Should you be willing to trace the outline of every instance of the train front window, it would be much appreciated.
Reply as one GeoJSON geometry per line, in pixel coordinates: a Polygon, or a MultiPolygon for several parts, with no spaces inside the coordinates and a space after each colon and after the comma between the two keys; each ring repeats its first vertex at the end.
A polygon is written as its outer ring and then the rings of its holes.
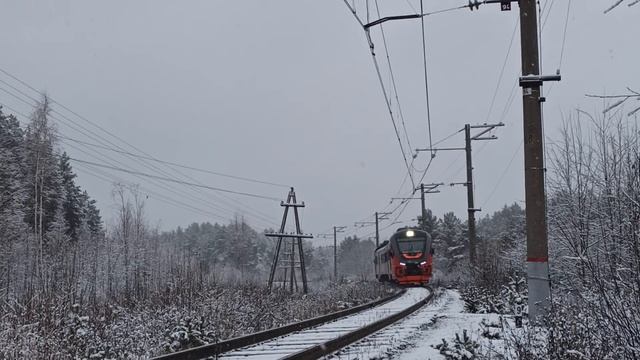
{"type": "Polygon", "coordinates": [[[398,245],[400,252],[405,253],[412,252],[423,252],[424,250],[425,242],[425,238],[399,238],[398,241],[398,245]]]}

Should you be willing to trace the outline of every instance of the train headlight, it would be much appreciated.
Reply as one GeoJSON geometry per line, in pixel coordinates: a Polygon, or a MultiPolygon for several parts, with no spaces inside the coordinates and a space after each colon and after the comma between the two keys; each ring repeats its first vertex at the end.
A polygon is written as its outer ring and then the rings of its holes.
{"type": "Polygon", "coordinates": [[[406,235],[406,237],[414,237],[415,234],[413,230],[407,230],[406,235]]]}
{"type": "Polygon", "coordinates": [[[427,262],[425,261],[423,261],[418,264],[422,267],[426,266],[427,262]]]}
{"type": "Polygon", "coordinates": [[[406,263],[400,262],[401,267],[402,266],[406,266],[406,263]]]}

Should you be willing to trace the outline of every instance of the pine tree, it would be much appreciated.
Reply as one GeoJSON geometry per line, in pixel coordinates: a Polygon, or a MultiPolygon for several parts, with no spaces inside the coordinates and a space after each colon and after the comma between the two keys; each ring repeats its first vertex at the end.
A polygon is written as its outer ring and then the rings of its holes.
{"type": "Polygon", "coordinates": [[[467,242],[464,237],[463,228],[463,224],[461,220],[455,216],[454,212],[449,212],[444,215],[438,226],[438,247],[439,259],[445,260],[444,263],[446,270],[451,270],[451,268],[464,258],[464,254],[466,254],[466,248],[467,242]]]}
{"type": "Polygon", "coordinates": [[[66,233],[72,241],[77,241],[79,228],[81,226],[83,218],[83,199],[84,201],[83,194],[78,186],[75,185],[74,178],[77,176],[73,173],[68,156],[65,151],[61,156],[59,162],[59,168],[62,188],[64,188],[64,196],[62,199],[62,208],[66,229],[66,233]]]}
{"type": "Polygon", "coordinates": [[[437,230],[438,224],[438,220],[437,216],[433,215],[432,211],[428,208],[425,213],[425,218],[423,221],[424,227],[426,232],[427,232],[433,239],[436,234],[438,229],[437,230]]]}
{"type": "Polygon", "coordinates": [[[3,220],[18,223],[19,217],[24,215],[24,211],[23,206],[25,194],[23,183],[24,181],[24,172],[21,170],[24,157],[23,148],[24,136],[22,131],[16,118],[11,115],[5,117],[0,106],[0,162],[2,165],[0,168],[0,213],[3,220]]]}
{"type": "Polygon", "coordinates": [[[90,198],[87,192],[83,191],[81,195],[80,195],[82,207],[82,220],[86,223],[89,230],[91,234],[95,236],[99,236],[103,235],[104,230],[102,220],[99,209],[97,208],[95,200],[90,198]]]}
{"type": "Polygon", "coordinates": [[[27,195],[24,186],[24,173],[23,169],[24,154],[23,150],[24,135],[16,118],[11,115],[7,116],[2,113],[2,109],[0,106],[0,165],[0,212],[0,288],[5,290],[4,298],[8,297],[17,264],[13,261],[16,253],[16,246],[25,236],[26,228],[23,220],[25,215],[24,210],[25,199],[27,195]]]}

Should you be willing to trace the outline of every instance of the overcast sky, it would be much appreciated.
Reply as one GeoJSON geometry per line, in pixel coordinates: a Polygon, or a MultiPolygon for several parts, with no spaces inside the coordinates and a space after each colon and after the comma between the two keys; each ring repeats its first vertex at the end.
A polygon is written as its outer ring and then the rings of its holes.
{"type": "MultiPolygon", "coordinates": [[[[372,220],[374,212],[389,209],[390,197],[410,195],[411,182],[403,182],[406,170],[362,29],[341,0],[167,1],[60,1],[3,1],[0,26],[1,68],[43,91],[62,104],[155,158],[243,177],[295,186],[298,199],[306,202],[302,223],[304,232],[328,232],[333,225],[353,225],[354,221],[372,220]]],[[[475,197],[482,216],[524,198],[521,90],[513,87],[520,73],[520,51],[518,30],[491,113],[492,98],[518,17],[516,4],[512,12],[501,12],[498,5],[481,6],[479,11],[459,10],[425,17],[426,25],[432,136],[435,143],[467,124],[504,122],[506,126],[494,132],[499,140],[474,143],[475,197]]],[[[601,103],[585,97],[585,93],[621,93],[628,86],[639,86],[640,72],[638,46],[640,6],[622,6],[605,15],[604,11],[614,0],[576,0],[571,4],[559,84],[546,84],[545,127],[547,137],[556,138],[561,120],[578,107],[597,112],[601,103]]],[[[277,201],[193,189],[175,184],[158,185],[151,180],[104,168],[101,179],[74,163],[80,185],[96,199],[108,224],[112,216],[111,177],[140,184],[145,195],[150,223],[166,229],[201,221],[226,222],[235,212],[260,229],[279,224],[282,210],[277,201]],[[174,200],[198,209],[166,203],[174,200]]],[[[411,147],[427,147],[428,141],[419,19],[385,24],[384,28],[411,147]]],[[[559,68],[568,0],[540,0],[545,9],[542,39],[543,73],[552,74],[559,68]]],[[[153,164],[172,178],[284,199],[288,189],[180,169],[190,179],[159,164],[153,164]]],[[[105,164],[116,159],[118,166],[153,174],[155,169],[135,162],[122,155],[65,140],[61,145],[74,158],[105,164]]],[[[464,157],[458,152],[439,152],[425,178],[424,182],[464,182],[464,157]]],[[[463,187],[445,187],[440,194],[428,195],[428,205],[438,216],[450,210],[466,218],[466,193],[463,187]]],[[[378,0],[383,16],[411,13],[420,6],[416,0],[378,0]]],[[[55,104],[54,109],[126,150],[137,152],[55,104]]],[[[72,129],[63,120],[54,120],[62,136],[94,144],[99,141],[72,129]]],[[[0,102],[27,115],[31,110],[28,105],[0,90],[0,102]]],[[[461,0],[424,1],[427,12],[467,3],[461,0]]],[[[398,220],[408,221],[419,213],[419,201],[412,202],[398,220]]],[[[458,147],[464,145],[462,132],[439,145],[458,147]]],[[[385,56],[378,30],[374,34],[377,55],[382,64],[385,56]]],[[[371,235],[373,228],[349,228],[346,234],[371,235]]],[[[413,164],[418,171],[424,168],[429,157],[422,153],[413,164]]],[[[29,92],[1,72],[0,79],[29,92]]],[[[382,75],[388,87],[389,71],[383,66],[382,75]]],[[[15,92],[4,83],[0,87],[15,92]]]]}

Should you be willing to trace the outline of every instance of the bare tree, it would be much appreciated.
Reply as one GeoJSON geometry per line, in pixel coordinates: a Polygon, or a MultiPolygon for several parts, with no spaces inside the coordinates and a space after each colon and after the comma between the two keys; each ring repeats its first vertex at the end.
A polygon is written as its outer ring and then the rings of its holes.
{"type": "MultiPolygon", "coordinates": [[[[624,1],[625,0],[616,0],[610,7],[605,10],[604,11],[605,14],[611,11],[621,5],[624,1]]],[[[640,3],[640,0],[629,0],[628,5],[627,3],[628,7],[629,7],[633,6],[639,3],[640,3]]]]}
{"type": "MultiPolygon", "coordinates": [[[[603,113],[605,114],[615,109],[618,109],[622,105],[628,100],[632,100],[634,99],[640,101],[640,92],[635,91],[627,87],[629,94],[613,95],[596,95],[586,94],[587,97],[595,98],[617,100],[604,108],[603,113]]],[[[628,112],[627,116],[631,116],[635,114],[640,110],[640,106],[635,106],[632,110],[628,112]]]]}
{"type": "MultiPolygon", "coordinates": [[[[606,110],[597,116],[580,111],[564,123],[561,140],[554,146],[551,156],[552,175],[549,182],[549,207],[550,231],[555,268],[552,273],[556,282],[558,296],[562,297],[564,304],[579,305],[582,311],[574,316],[583,316],[582,320],[598,325],[594,328],[583,328],[579,335],[557,323],[558,329],[563,331],[562,339],[582,342],[590,358],[602,358],[603,354],[632,359],[639,359],[640,337],[640,132],[636,122],[631,120],[620,111],[606,110]]],[[[559,303],[560,312],[570,310],[559,303]]],[[[568,340],[567,346],[575,348],[576,344],[568,340]]]]}

